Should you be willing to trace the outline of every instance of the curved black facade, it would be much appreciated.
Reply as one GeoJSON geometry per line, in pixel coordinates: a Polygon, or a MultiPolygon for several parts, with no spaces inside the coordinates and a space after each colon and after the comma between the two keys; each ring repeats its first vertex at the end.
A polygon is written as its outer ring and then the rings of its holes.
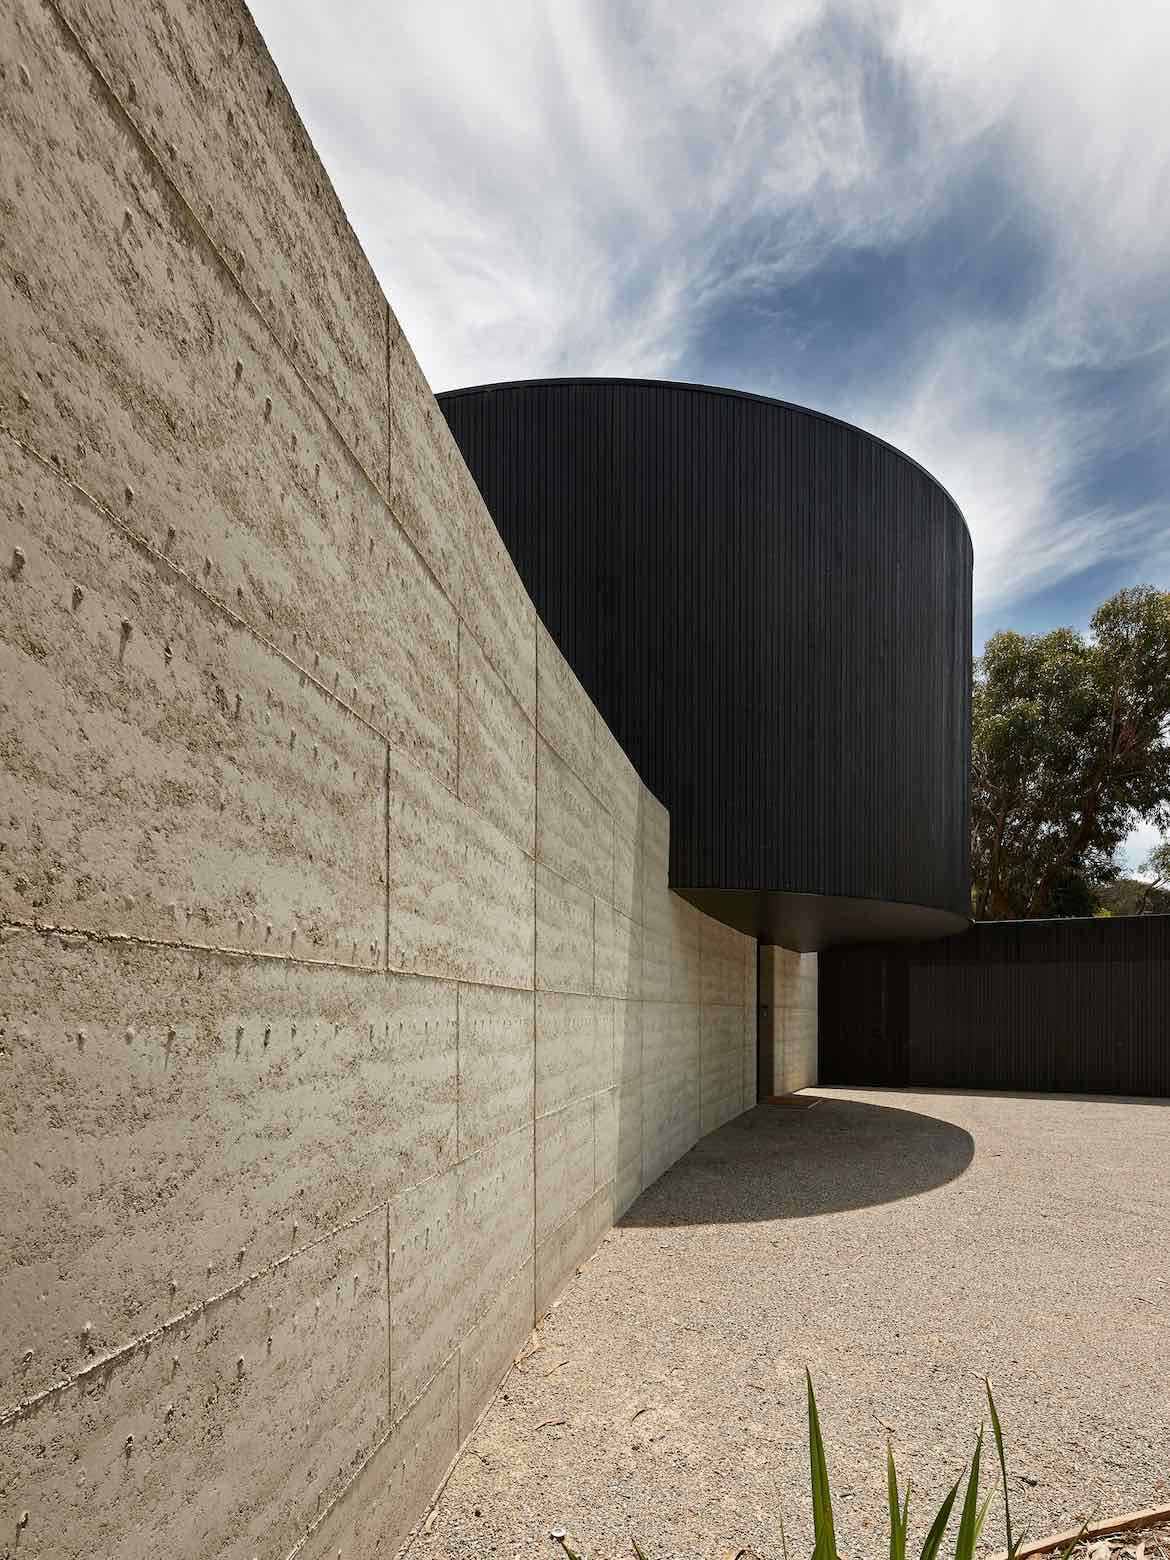
{"type": "Polygon", "coordinates": [[[815,412],[769,399],[702,386],[622,380],[556,380],[460,389],[437,398],[543,621],[647,784],[671,811],[671,886],[701,909],[766,941],[802,950],[877,939],[941,935],[961,929],[968,916],[968,800],[972,549],[964,518],[946,491],[912,460],[863,431],[815,412]]]}

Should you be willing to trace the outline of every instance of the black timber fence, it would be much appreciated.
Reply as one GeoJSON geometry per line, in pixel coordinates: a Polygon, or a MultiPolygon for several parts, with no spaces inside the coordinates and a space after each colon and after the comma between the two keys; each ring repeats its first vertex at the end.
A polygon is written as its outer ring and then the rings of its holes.
{"type": "Polygon", "coordinates": [[[977,923],[962,934],[938,941],[839,948],[819,957],[819,1080],[825,1084],[940,1087],[1170,1097],[1170,915],[977,923]]]}

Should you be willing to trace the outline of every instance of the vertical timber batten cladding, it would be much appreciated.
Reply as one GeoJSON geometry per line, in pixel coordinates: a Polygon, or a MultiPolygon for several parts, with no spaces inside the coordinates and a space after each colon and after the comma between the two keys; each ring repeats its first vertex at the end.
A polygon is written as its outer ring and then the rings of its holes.
{"type": "Polygon", "coordinates": [[[839,1085],[906,1086],[1170,1096],[1170,916],[977,923],[960,936],[936,942],[838,949],[820,956],[819,1015],[819,1081],[839,1085]]]}
{"type": "Polygon", "coordinates": [[[796,406],[711,387],[625,380],[555,380],[482,387],[441,394],[438,401],[543,620],[604,717],[672,816],[671,885],[701,908],[769,943],[808,950],[836,943],[956,932],[968,915],[968,799],[972,551],[964,518],[946,491],[912,460],[862,430],[796,406]]]}
{"type": "Polygon", "coordinates": [[[370,1560],[395,1554],[540,1316],[630,1203],[697,1140],[756,1102],[755,943],[668,892],[669,814],[642,782],[536,614],[249,14],[236,0],[5,0],[0,6],[0,1044],[0,1471],[0,1552],[31,1560],[228,1560],[370,1560]]]}

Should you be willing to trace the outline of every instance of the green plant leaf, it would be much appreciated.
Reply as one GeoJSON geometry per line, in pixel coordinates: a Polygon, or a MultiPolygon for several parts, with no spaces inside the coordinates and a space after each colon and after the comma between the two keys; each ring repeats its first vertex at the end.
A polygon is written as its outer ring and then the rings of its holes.
{"type": "Polygon", "coordinates": [[[897,1480],[891,1442],[887,1441],[887,1492],[889,1519],[889,1560],[905,1560],[905,1533],[901,1518],[897,1480]]]}
{"type": "Polygon", "coordinates": [[[979,1516],[977,1511],[979,1476],[983,1437],[982,1427],[975,1445],[957,1534],[954,1560],[973,1560],[978,1533],[979,1516]]]}
{"type": "Polygon", "coordinates": [[[961,1481],[961,1475],[959,1480],[953,1485],[938,1511],[929,1531],[921,1553],[921,1560],[935,1560],[941,1545],[959,1489],[961,1481]]]}
{"type": "Polygon", "coordinates": [[[1069,1560],[1072,1553],[1081,1542],[1089,1525],[1091,1518],[1086,1517],[1076,1535],[1064,1549],[1061,1554],[1061,1560],[1069,1560]]]}
{"type": "Polygon", "coordinates": [[[631,1537],[631,1542],[633,1550],[637,1560],[647,1560],[645,1553],[637,1540],[631,1537]]]}
{"type": "Polygon", "coordinates": [[[981,1532],[993,1495],[993,1491],[989,1491],[983,1501],[980,1507],[976,1518],[975,1529],[975,1541],[977,1542],[981,1532]]]}
{"type": "Polygon", "coordinates": [[[1003,1438],[1000,1421],[994,1400],[989,1378],[985,1378],[985,1386],[991,1421],[1001,1471],[1007,1551],[1008,1560],[1014,1560],[1023,1537],[1014,1540],[1010,1511],[1009,1487],[1003,1438]]]}
{"type": "Polygon", "coordinates": [[[829,1480],[814,1391],[810,1371],[806,1368],[808,1406],[810,1473],[815,1538],[813,1560],[837,1560],[834,1527],[829,1480]]]}

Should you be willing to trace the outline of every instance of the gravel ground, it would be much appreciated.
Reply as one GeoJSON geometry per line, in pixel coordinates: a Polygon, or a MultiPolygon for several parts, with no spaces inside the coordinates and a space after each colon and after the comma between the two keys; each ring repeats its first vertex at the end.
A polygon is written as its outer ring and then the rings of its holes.
{"type": "MultiPolygon", "coordinates": [[[[890,1431],[901,1471],[913,1475],[911,1541],[968,1454],[983,1413],[981,1375],[991,1374],[1008,1445],[1016,1523],[1033,1536],[1170,1499],[1170,1102],[954,1093],[818,1090],[822,1104],[801,1113],[763,1105],[707,1137],[642,1196],[568,1288],[469,1443],[410,1559],[483,1555],[564,1557],[548,1532],[563,1525],[573,1547],[591,1560],[630,1555],[633,1534],[652,1560],[710,1560],[747,1545],[767,1558],[781,1554],[776,1512],[782,1508],[793,1554],[810,1551],[803,1377],[807,1364],[817,1386],[843,1556],[880,1556],[884,1540],[884,1443],[890,1431]]],[[[988,1548],[1003,1542],[998,1500],[984,1530],[988,1548]]]]}

